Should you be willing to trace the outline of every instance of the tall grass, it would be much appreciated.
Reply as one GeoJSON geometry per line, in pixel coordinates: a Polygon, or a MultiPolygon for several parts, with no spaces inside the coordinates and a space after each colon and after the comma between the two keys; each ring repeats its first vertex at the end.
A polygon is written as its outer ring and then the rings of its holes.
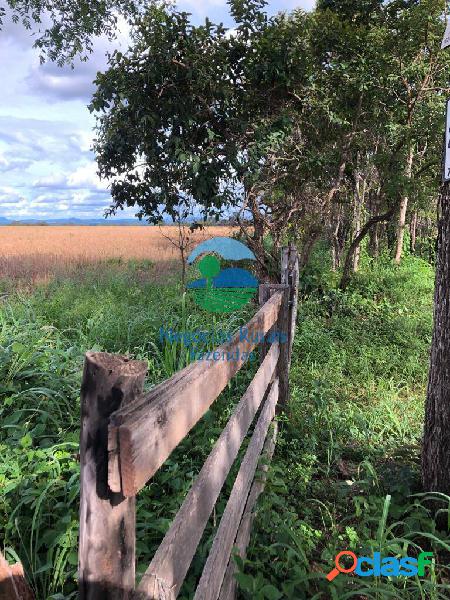
{"type": "MultiPolygon", "coordinates": [[[[186,365],[190,359],[189,349],[160,339],[160,327],[178,330],[208,330],[219,326],[217,318],[200,312],[176,284],[160,287],[149,281],[143,283],[136,269],[129,266],[119,271],[112,269],[99,278],[97,268],[85,271],[81,280],[62,279],[37,287],[32,294],[15,293],[0,305],[0,451],[3,459],[0,468],[0,541],[10,559],[21,559],[38,600],[76,597],[76,579],[79,489],[79,390],[84,352],[88,350],[129,353],[148,362],[147,386],[153,386],[186,365]]],[[[250,381],[252,365],[244,369],[138,497],[137,548],[140,570],[147,565],[230,414],[234,404],[250,381]]],[[[213,533],[215,524],[211,521],[186,585],[190,590],[203,563],[202,557],[213,533]]],[[[252,308],[219,322],[222,328],[233,331],[248,320],[252,308]]],[[[217,516],[224,507],[219,504],[217,516]]]]}
{"type": "Polygon", "coordinates": [[[348,598],[377,599],[400,598],[404,600],[445,598],[450,596],[449,562],[450,530],[438,530],[435,520],[436,512],[448,513],[450,499],[441,495],[433,500],[420,495],[420,448],[432,321],[433,271],[423,260],[408,257],[400,268],[394,268],[388,259],[366,265],[345,294],[336,290],[334,276],[323,268],[324,261],[316,260],[302,279],[303,301],[300,307],[291,376],[292,398],[289,414],[283,419],[271,479],[260,505],[248,561],[240,565],[240,579],[243,597],[252,599],[275,598],[341,600],[348,598]],[[365,578],[341,574],[330,584],[324,576],[333,568],[335,555],[342,550],[353,550],[358,556],[370,556],[378,550],[385,556],[416,556],[422,549],[434,552],[435,564],[425,578],[365,578]]]}
{"type": "MultiPolygon", "coordinates": [[[[280,436],[266,491],[259,505],[248,561],[240,564],[240,593],[242,598],[342,599],[369,598],[435,599],[449,597],[449,535],[435,526],[436,509],[448,516],[450,498],[421,496],[418,462],[431,328],[433,272],[424,262],[409,257],[398,270],[383,260],[365,268],[346,293],[336,291],[333,276],[323,268],[323,260],[316,261],[302,279],[302,295],[291,377],[292,402],[288,416],[280,417],[280,436]],[[392,556],[415,555],[422,549],[434,551],[436,563],[425,579],[366,579],[341,575],[330,585],[325,578],[338,551],[345,549],[369,556],[377,550],[392,556]]],[[[62,277],[27,294],[12,294],[0,308],[0,451],[4,459],[0,467],[0,537],[9,557],[23,562],[38,599],[75,598],[79,483],[78,445],[79,429],[79,389],[84,351],[91,349],[133,354],[149,363],[149,387],[163,380],[191,360],[187,344],[160,339],[160,326],[177,330],[234,330],[247,321],[251,311],[244,311],[225,320],[199,311],[174,281],[161,286],[139,276],[140,266],[111,267],[105,272],[87,268],[78,280],[62,277]]],[[[251,365],[243,370],[138,497],[137,526],[138,571],[142,573],[253,373],[251,365]]],[[[190,599],[227,497],[224,493],[212,517],[180,597],[190,599]]],[[[226,486],[228,491],[236,464],[226,486]]]]}
{"type": "MultiPolygon", "coordinates": [[[[133,263],[139,267],[146,264],[146,272],[151,271],[152,281],[159,277],[162,282],[166,279],[168,270],[179,270],[179,252],[169,239],[176,241],[178,237],[178,227],[164,226],[163,233],[159,227],[111,226],[106,221],[105,226],[90,227],[84,226],[0,226],[0,238],[2,253],[0,260],[0,282],[9,290],[19,282],[21,286],[33,286],[37,283],[44,283],[68,274],[77,279],[82,278],[85,269],[92,271],[92,266],[99,265],[98,274],[106,267],[124,270],[133,263]]],[[[234,228],[209,226],[192,233],[193,246],[211,237],[232,235],[234,228]]]]}

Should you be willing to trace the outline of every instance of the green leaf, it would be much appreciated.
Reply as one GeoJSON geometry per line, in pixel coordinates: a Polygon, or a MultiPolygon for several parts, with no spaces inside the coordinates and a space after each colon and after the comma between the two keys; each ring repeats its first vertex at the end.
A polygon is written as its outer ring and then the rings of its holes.
{"type": "Polygon", "coordinates": [[[30,434],[28,433],[20,439],[20,445],[24,448],[28,448],[32,446],[33,442],[33,440],[30,434]]]}
{"type": "Polygon", "coordinates": [[[283,594],[279,591],[273,586],[273,585],[269,584],[263,587],[261,591],[268,600],[280,600],[283,596],[283,594]]]}

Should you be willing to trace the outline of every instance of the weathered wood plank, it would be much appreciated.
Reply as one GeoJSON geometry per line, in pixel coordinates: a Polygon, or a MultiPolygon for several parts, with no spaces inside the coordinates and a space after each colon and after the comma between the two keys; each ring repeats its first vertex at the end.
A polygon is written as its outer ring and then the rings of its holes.
{"type": "Polygon", "coordinates": [[[292,360],[293,345],[296,331],[296,325],[298,310],[299,277],[299,258],[297,250],[293,244],[290,246],[289,259],[289,283],[291,287],[290,310],[290,325],[289,348],[289,368],[292,360]]]}
{"type": "Polygon", "coordinates": [[[297,250],[294,244],[290,243],[289,247],[282,248],[281,269],[281,283],[290,286],[290,303],[289,310],[290,314],[289,335],[289,367],[292,359],[292,351],[295,334],[298,308],[299,274],[299,258],[297,250]]]}
{"type": "Polygon", "coordinates": [[[281,253],[281,284],[290,285],[289,276],[289,263],[290,247],[283,247],[281,253]]]}
{"type": "MultiPolygon", "coordinates": [[[[276,421],[273,426],[273,432],[268,435],[265,442],[262,455],[266,462],[260,467],[261,475],[257,473],[251,489],[235,541],[234,547],[237,552],[233,554],[237,554],[240,558],[245,559],[246,555],[246,551],[250,540],[251,531],[254,515],[253,511],[259,497],[263,491],[265,486],[269,464],[273,456],[277,438],[278,426],[276,421]]],[[[235,600],[237,591],[237,583],[235,575],[238,571],[234,559],[232,555],[230,559],[219,596],[219,600],[235,600]]]]}
{"type": "MultiPolygon", "coordinates": [[[[280,344],[280,357],[277,371],[277,375],[280,381],[280,399],[278,408],[281,410],[283,406],[288,403],[289,395],[289,353],[290,349],[289,340],[290,329],[289,308],[290,286],[283,284],[264,284],[260,286],[259,295],[260,303],[264,303],[275,294],[283,293],[283,297],[277,321],[272,328],[272,332],[276,331],[286,337],[280,344]]],[[[263,358],[271,345],[266,342],[262,346],[261,353],[263,358]]]]}
{"type": "Polygon", "coordinates": [[[196,551],[197,547],[227,476],[237,456],[240,447],[263,399],[277,365],[279,353],[279,344],[274,344],[256,374],[210,454],[146,572],[143,577],[136,591],[144,593],[143,598],[159,600],[163,597],[168,598],[176,598],[196,551]],[[165,596],[161,596],[163,589],[165,596]]]}
{"type": "Polygon", "coordinates": [[[34,600],[34,594],[26,581],[22,564],[18,563],[10,566],[0,550],[0,600],[34,600]]]}
{"type": "MultiPolygon", "coordinates": [[[[120,464],[119,439],[119,429],[112,424],[110,418],[110,425],[108,431],[108,451],[109,455],[108,472],[108,482],[111,490],[118,493],[122,493],[122,480],[120,464]]],[[[177,371],[171,378],[164,381],[160,384],[156,386],[146,395],[142,395],[134,400],[132,405],[129,404],[121,407],[121,415],[126,415],[128,410],[132,411],[152,401],[153,396],[161,395],[164,391],[174,386],[178,381],[182,380],[186,370],[177,371]]],[[[194,365],[189,365],[188,369],[194,365]]]]}
{"type": "Polygon", "coordinates": [[[278,380],[274,380],[271,389],[260,415],[247,451],[243,460],[218,529],[195,595],[193,600],[217,600],[229,560],[236,535],[254,477],[259,457],[265,441],[270,424],[274,418],[276,405],[278,398],[278,380]]]}
{"type": "Polygon", "coordinates": [[[112,492],[108,485],[108,423],[110,414],[125,403],[132,402],[141,394],[147,369],[147,363],[129,360],[127,357],[102,353],[87,353],[85,363],[81,393],[81,417],[80,453],[81,483],[79,558],[79,600],[121,600],[128,598],[135,585],[135,499],[112,492]]]}
{"type": "Polygon", "coordinates": [[[227,360],[238,348],[241,358],[244,353],[249,354],[259,342],[257,338],[267,333],[277,320],[280,307],[283,301],[283,294],[275,294],[245,327],[244,334],[238,333],[233,340],[217,349],[217,358],[224,356],[226,360],[215,360],[208,362],[199,361],[189,366],[167,382],[155,388],[148,394],[127,409],[117,411],[110,420],[110,430],[118,428],[120,455],[120,473],[123,492],[125,496],[134,496],[157,471],[181,441],[206,412],[231,379],[244,364],[242,360],[227,360]]]}
{"type": "MultiPolygon", "coordinates": [[[[269,287],[269,284],[263,284],[259,286],[259,304],[261,307],[264,306],[275,292],[269,287]]],[[[267,354],[271,345],[265,341],[260,345],[260,361],[262,362],[267,354]]],[[[276,325],[275,322],[275,326],[271,328],[268,333],[274,329],[276,325]]]]}
{"type": "Polygon", "coordinates": [[[280,332],[286,335],[286,338],[282,344],[280,344],[280,355],[278,365],[277,373],[279,380],[279,409],[281,409],[288,404],[290,392],[289,389],[289,359],[290,347],[289,343],[290,323],[289,298],[290,298],[290,287],[287,286],[283,293],[283,300],[280,308],[278,321],[277,322],[277,327],[280,332]]]}

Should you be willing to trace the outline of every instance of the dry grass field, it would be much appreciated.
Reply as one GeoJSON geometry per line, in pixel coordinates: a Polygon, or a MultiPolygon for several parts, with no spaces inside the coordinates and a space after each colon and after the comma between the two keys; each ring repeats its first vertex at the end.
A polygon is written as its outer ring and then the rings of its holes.
{"type": "MultiPolygon", "coordinates": [[[[107,262],[111,265],[119,266],[130,261],[146,261],[148,266],[153,265],[153,275],[175,268],[179,257],[179,252],[164,235],[176,241],[178,234],[177,227],[100,226],[2,226],[0,230],[0,279],[32,284],[47,281],[55,277],[82,271],[85,267],[107,262]]],[[[227,227],[208,227],[203,230],[192,234],[192,247],[207,239],[219,236],[230,236],[234,229],[227,227]]]]}

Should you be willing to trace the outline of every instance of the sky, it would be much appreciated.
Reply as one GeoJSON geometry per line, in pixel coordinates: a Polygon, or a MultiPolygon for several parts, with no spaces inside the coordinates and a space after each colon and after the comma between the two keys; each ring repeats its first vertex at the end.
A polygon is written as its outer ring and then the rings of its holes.
{"type": "MultiPolygon", "coordinates": [[[[32,33],[6,19],[0,34],[0,69],[1,83],[0,106],[0,216],[11,220],[77,218],[83,219],[102,218],[111,201],[107,183],[97,178],[95,157],[91,150],[95,120],[87,109],[94,87],[92,83],[97,72],[106,69],[105,53],[116,47],[126,50],[128,39],[123,32],[112,44],[102,38],[95,40],[94,51],[86,63],[77,62],[74,69],[67,67],[61,68],[53,63],[40,64],[38,51],[32,48],[33,40],[32,33]]],[[[231,26],[225,0],[180,0],[177,7],[192,13],[192,22],[199,23],[207,16],[213,21],[231,26]]],[[[307,10],[313,8],[314,0],[271,0],[267,9],[269,14],[300,7],[307,10]]],[[[127,209],[118,214],[117,219],[134,217],[135,209],[127,209]]]]}

